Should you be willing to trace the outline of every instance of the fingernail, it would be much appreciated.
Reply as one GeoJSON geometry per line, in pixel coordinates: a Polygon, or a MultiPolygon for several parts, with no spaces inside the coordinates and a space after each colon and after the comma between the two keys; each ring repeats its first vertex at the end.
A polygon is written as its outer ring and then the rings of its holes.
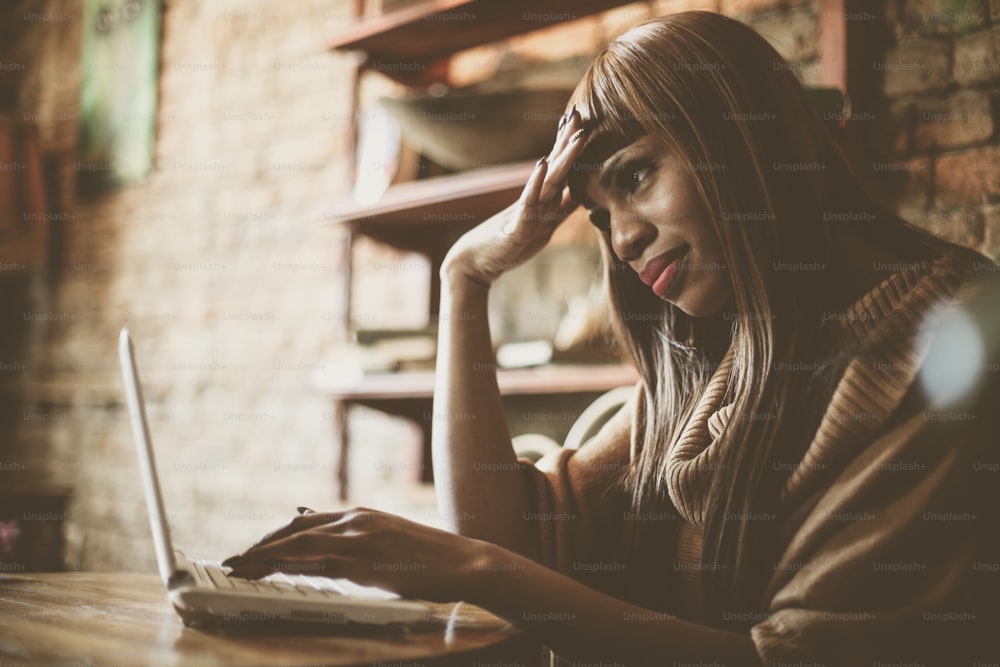
{"type": "Polygon", "coordinates": [[[576,105],[575,103],[571,106],[570,110],[567,115],[567,122],[569,122],[573,117],[576,113],[576,105]]]}
{"type": "Polygon", "coordinates": [[[585,129],[580,129],[571,137],[570,142],[570,143],[574,142],[578,140],[582,137],[585,132],[585,129]]]}
{"type": "Polygon", "coordinates": [[[303,506],[298,506],[297,509],[298,514],[302,515],[314,513],[316,512],[310,508],[303,506]]]}
{"type": "Polygon", "coordinates": [[[559,121],[557,127],[557,132],[562,129],[562,128],[566,123],[569,117],[569,113],[562,115],[559,121]]]}
{"type": "Polygon", "coordinates": [[[547,162],[547,156],[543,156],[543,157],[539,159],[536,163],[535,167],[537,168],[540,167],[547,162]]]}

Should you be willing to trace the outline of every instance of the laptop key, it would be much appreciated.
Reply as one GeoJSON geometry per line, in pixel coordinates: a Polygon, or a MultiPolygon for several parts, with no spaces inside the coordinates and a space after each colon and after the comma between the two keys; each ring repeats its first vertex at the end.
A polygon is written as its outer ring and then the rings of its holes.
{"type": "Polygon", "coordinates": [[[320,577],[300,575],[289,578],[299,590],[306,592],[307,597],[327,598],[339,594],[325,588],[320,584],[324,579],[320,577]]]}
{"type": "Polygon", "coordinates": [[[341,596],[350,595],[341,583],[347,580],[341,579],[337,580],[321,577],[316,577],[315,580],[316,584],[324,590],[328,591],[332,595],[341,596]]]}
{"type": "Polygon", "coordinates": [[[230,578],[230,582],[232,583],[234,589],[238,591],[259,591],[260,589],[257,582],[245,579],[235,578],[230,578]]]}
{"type": "Polygon", "coordinates": [[[278,592],[283,593],[301,595],[305,593],[295,586],[287,582],[282,581],[278,581],[271,579],[263,580],[266,584],[278,592]]]}
{"type": "Polygon", "coordinates": [[[235,588],[234,584],[234,580],[229,578],[223,570],[216,564],[208,562],[204,564],[204,571],[215,586],[221,589],[230,589],[235,588]]]}

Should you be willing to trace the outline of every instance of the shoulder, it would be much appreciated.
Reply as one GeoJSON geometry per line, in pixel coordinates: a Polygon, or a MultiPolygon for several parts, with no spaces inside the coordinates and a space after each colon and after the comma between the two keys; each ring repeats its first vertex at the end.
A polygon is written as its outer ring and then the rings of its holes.
{"type": "MultiPolygon", "coordinates": [[[[910,417],[931,414],[946,405],[936,393],[955,394],[961,369],[966,373],[965,382],[972,388],[999,374],[988,360],[1000,342],[1000,323],[993,314],[1000,299],[992,263],[977,253],[957,249],[930,263],[895,273],[848,310],[845,327],[848,336],[854,336],[855,349],[846,363],[806,453],[786,484],[785,495],[798,497],[815,492],[867,448],[888,446],[897,440],[883,437],[910,417]]],[[[953,431],[963,429],[952,423],[953,431]]]]}

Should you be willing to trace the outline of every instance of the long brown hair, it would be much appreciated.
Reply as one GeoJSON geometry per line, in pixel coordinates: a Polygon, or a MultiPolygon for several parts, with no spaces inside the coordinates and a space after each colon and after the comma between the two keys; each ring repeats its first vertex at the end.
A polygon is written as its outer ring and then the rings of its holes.
{"type": "Polygon", "coordinates": [[[726,611],[759,610],[778,539],[779,521],[759,521],[752,518],[775,513],[784,468],[773,463],[799,461],[816,428],[837,373],[830,328],[820,329],[824,312],[839,312],[849,303],[829,271],[839,260],[830,250],[838,235],[853,234],[867,243],[911,259],[931,259],[948,245],[880,207],[864,190],[787,63],[761,36],[737,21],[709,12],[685,12],[647,21],[611,43],[592,64],[572,97],[588,128],[585,148],[570,179],[571,190],[578,195],[583,176],[619,149],[647,134],[656,138],[689,169],[706,214],[719,239],[733,287],[731,301],[719,315],[695,319],[655,296],[616,255],[606,233],[602,242],[610,301],[620,339],[640,371],[645,388],[635,435],[638,453],[623,481],[630,488],[634,510],[643,511],[668,504],[666,457],[723,356],[730,350],[733,361],[725,402],[733,405],[728,424],[714,445],[723,457],[715,463],[703,521],[703,622],[725,626],[726,611]]]}

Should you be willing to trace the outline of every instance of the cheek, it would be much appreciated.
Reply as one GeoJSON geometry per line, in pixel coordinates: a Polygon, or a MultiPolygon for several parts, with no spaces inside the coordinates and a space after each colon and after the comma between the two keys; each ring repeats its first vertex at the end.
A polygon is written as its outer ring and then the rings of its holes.
{"type": "Polygon", "coordinates": [[[700,228],[700,232],[708,254],[711,256],[712,261],[719,263],[723,263],[723,253],[721,241],[715,232],[706,220],[700,228]]]}
{"type": "Polygon", "coordinates": [[[704,207],[699,202],[689,202],[687,222],[685,231],[699,248],[700,254],[717,262],[721,262],[723,253],[721,239],[704,207]]]}

